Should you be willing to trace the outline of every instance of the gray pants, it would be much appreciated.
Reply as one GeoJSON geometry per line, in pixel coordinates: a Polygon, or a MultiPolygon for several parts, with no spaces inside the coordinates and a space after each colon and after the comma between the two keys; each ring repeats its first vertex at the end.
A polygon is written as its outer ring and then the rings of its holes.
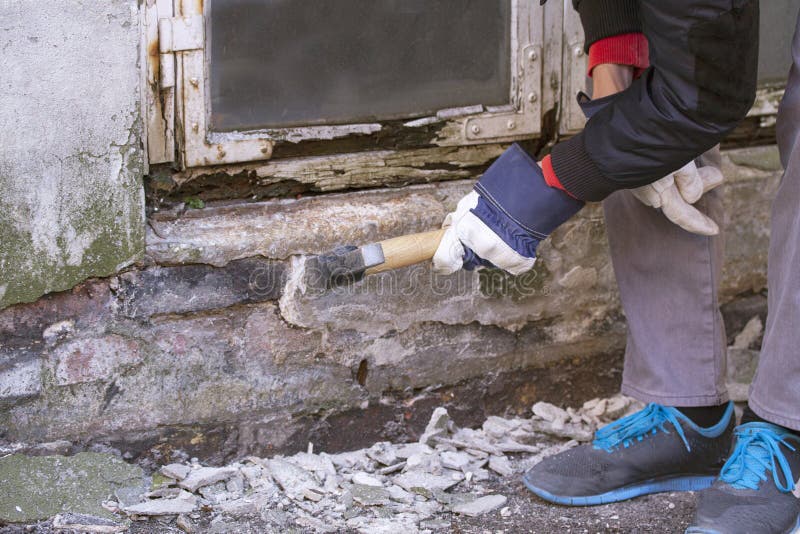
{"type": "MultiPolygon", "coordinates": [[[[604,207],[612,260],[628,324],[628,337],[622,387],[624,393],[644,401],[674,406],[699,406],[720,404],[728,400],[725,384],[726,338],[718,303],[718,290],[723,258],[723,236],[705,237],[690,234],[671,223],[658,211],[643,205],[627,191],[619,191],[605,200],[604,207]]],[[[751,388],[749,406],[762,418],[800,431],[800,135],[800,28],[795,35],[793,49],[794,62],[778,115],[778,144],[785,173],[772,208],[771,239],[768,263],[768,318],[757,372],[751,388]]],[[[720,192],[712,190],[697,205],[722,227],[723,210],[720,192]]],[[[703,156],[707,165],[716,155],[710,153],[703,156]]]]}

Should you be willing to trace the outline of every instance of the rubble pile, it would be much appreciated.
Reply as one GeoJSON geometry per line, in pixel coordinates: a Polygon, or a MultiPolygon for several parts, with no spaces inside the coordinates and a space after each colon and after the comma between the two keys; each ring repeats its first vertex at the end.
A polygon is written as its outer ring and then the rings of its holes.
{"type": "Polygon", "coordinates": [[[489,417],[480,429],[457,428],[444,408],[437,408],[418,442],[399,444],[380,442],[366,449],[336,454],[314,453],[311,443],[307,451],[286,457],[260,458],[252,456],[226,467],[206,467],[194,462],[162,466],[157,476],[159,483],[152,491],[140,495],[116,494],[117,500],[104,502],[106,509],[137,519],[168,516],[176,517],[177,527],[190,533],[201,510],[214,512],[213,524],[232,519],[257,516],[278,530],[296,528],[318,532],[358,531],[366,533],[427,532],[450,527],[449,514],[476,516],[489,513],[510,514],[505,496],[494,493],[482,484],[492,476],[515,476],[548,456],[589,440],[598,426],[640,408],[640,404],[626,396],[588,401],[579,409],[565,409],[543,402],[535,403],[530,419],[489,417]]]}

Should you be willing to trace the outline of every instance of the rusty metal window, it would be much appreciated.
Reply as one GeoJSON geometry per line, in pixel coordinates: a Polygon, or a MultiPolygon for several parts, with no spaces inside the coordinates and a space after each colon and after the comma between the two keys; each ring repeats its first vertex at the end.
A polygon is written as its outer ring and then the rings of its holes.
{"type": "Polygon", "coordinates": [[[227,0],[208,2],[206,19],[210,93],[210,129],[214,131],[252,130],[262,128],[347,123],[415,117],[432,114],[443,108],[509,104],[511,88],[511,0],[227,0]]]}
{"type": "Polygon", "coordinates": [[[546,28],[560,24],[562,5],[551,2],[549,9],[529,0],[211,0],[174,3],[169,0],[153,0],[146,9],[147,90],[148,149],[152,162],[176,161],[178,167],[186,168],[271,159],[274,149],[310,141],[322,153],[327,143],[348,138],[357,143],[372,135],[378,140],[409,139],[409,146],[459,146],[527,139],[541,132],[542,102],[552,100],[548,85],[547,99],[542,98],[543,41],[546,28]]]}

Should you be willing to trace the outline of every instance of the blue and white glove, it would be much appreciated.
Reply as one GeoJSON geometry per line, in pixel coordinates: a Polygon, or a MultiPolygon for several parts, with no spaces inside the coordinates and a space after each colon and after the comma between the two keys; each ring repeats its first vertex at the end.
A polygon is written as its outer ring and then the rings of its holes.
{"type": "Polygon", "coordinates": [[[497,267],[515,275],[529,271],[534,265],[537,247],[552,231],[579,211],[584,203],[555,188],[548,186],[540,167],[519,145],[513,144],[489,168],[475,185],[474,190],[460,200],[455,211],[447,215],[442,227],[447,229],[433,259],[434,271],[441,274],[450,274],[462,268],[469,270],[482,267],[497,267]]]}

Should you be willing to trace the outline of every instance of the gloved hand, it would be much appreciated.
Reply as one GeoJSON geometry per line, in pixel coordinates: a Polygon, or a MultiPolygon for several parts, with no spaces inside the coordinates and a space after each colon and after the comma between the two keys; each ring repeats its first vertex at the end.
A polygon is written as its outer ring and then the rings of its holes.
{"type": "Polygon", "coordinates": [[[518,144],[514,144],[489,167],[472,191],[460,200],[455,211],[447,215],[443,224],[447,230],[433,258],[434,271],[448,275],[463,267],[469,270],[482,267],[496,267],[513,274],[520,274],[533,268],[538,246],[553,230],[580,210],[584,203],[548,185],[538,164],[518,144]]]}
{"type": "Polygon", "coordinates": [[[709,236],[719,234],[719,228],[715,222],[692,205],[700,199],[703,194],[720,185],[725,180],[722,172],[714,166],[704,166],[698,168],[694,162],[690,162],[679,170],[651,184],[637,188],[632,190],[633,195],[644,204],[661,210],[668,219],[685,230],[701,235],[709,236]]]}
{"type": "MultiPolygon", "coordinates": [[[[673,223],[690,232],[707,236],[719,234],[719,228],[715,222],[692,205],[700,199],[703,194],[718,186],[724,181],[724,177],[719,169],[713,166],[697,167],[693,161],[680,169],[650,184],[631,190],[634,196],[643,203],[656,209],[661,209],[664,215],[673,223]]],[[[578,96],[578,102],[587,120],[614,99],[614,95],[592,100],[581,92],[578,96]]]]}

